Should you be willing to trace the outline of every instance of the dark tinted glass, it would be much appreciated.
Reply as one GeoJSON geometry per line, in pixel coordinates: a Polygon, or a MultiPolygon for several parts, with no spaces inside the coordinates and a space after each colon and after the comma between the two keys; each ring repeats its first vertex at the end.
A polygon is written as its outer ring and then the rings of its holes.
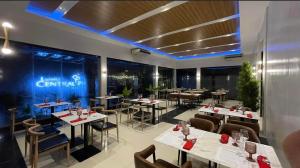
{"type": "Polygon", "coordinates": [[[170,68],[162,67],[158,67],[159,78],[158,81],[158,85],[163,88],[173,88],[173,73],[174,69],[170,68]]]}
{"type": "Polygon", "coordinates": [[[176,79],[177,77],[177,88],[181,88],[194,89],[196,88],[196,68],[191,68],[189,69],[177,69],[176,71],[177,75],[176,79]]]}

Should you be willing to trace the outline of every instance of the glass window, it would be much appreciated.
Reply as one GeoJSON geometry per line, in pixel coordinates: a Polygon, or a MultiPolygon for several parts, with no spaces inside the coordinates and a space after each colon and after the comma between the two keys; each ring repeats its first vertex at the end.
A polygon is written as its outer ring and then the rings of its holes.
{"type": "MultiPolygon", "coordinates": [[[[15,50],[15,54],[10,56],[4,56],[0,57],[0,70],[2,74],[0,80],[0,97],[1,101],[0,106],[1,114],[10,107],[14,106],[18,107],[19,110],[16,117],[20,119],[32,116],[40,117],[42,118],[50,116],[49,110],[41,110],[33,106],[33,104],[42,103],[46,97],[50,101],[56,101],[56,99],[61,99],[65,101],[70,101],[71,98],[78,97],[80,100],[82,106],[87,106],[89,98],[97,96],[99,92],[98,77],[98,68],[100,60],[100,57],[84,54],[67,51],[45,47],[16,42],[12,42],[11,45],[15,50]]],[[[61,110],[59,107],[55,110],[61,110]]]]}
{"type": "Polygon", "coordinates": [[[162,67],[158,67],[159,78],[158,81],[158,86],[162,87],[163,88],[169,88],[167,89],[173,88],[173,75],[174,69],[170,68],[162,67]]]}
{"type": "Polygon", "coordinates": [[[109,58],[107,60],[108,78],[107,85],[107,89],[108,93],[112,93],[113,95],[122,94],[122,91],[126,85],[128,89],[132,89],[132,93],[131,97],[137,97],[138,94],[142,94],[145,97],[149,95],[148,91],[147,93],[147,89],[151,84],[153,87],[154,70],[154,66],[150,65],[132,62],[115,59],[109,58]]]}
{"type": "Polygon", "coordinates": [[[194,89],[196,88],[196,68],[191,68],[189,69],[178,69],[176,70],[177,78],[176,76],[177,80],[177,88],[181,88],[194,89]]]}

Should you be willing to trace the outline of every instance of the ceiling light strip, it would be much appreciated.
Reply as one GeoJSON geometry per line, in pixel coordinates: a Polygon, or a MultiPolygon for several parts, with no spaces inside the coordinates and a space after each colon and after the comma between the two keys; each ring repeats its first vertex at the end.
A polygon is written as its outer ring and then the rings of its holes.
{"type": "Polygon", "coordinates": [[[170,9],[180,5],[187,2],[188,1],[173,1],[175,2],[171,2],[165,5],[150,11],[143,14],[139,16],[125,22],[112,28],[108,30],[106,30],[107,33],[111,33],[118,30],[128,26],[132,24],[134,24],[140,21],[155,15],[160,14],[158,13],[164,12],[170,9]]]}
{"type": "Polygon", "coordinates": [[[238,43],[232,43],[228,44],[220,45],[207,47],[192,49],[188,50],[184,50],[170,53],[167,54],[172,54],[181,53],[193,51],[197,50],[208,49],[222,47],[226,46],[230,46],[240,44],[238,43]]]}
{"type": "Polygon", "coordinates": [[[179,46],[181,45],[188,44],[192,43],[205,41],[215,39],[227,37],[236,35],[239,33],[230,33],[232,34],[227,34],[219,36],[216,36],[208,38],[196,40],[195,41],[191,41],[180,43],[170,45],[156,48],[157,49],[162,49],[166,48],[179,46]]]}
{"type": "Polygon", "coordinates": [[[232,50],[227,50],[215,52],[211,52],[198,54],[189,55],[179,56],[176,57],[188,57],[199,56],[209,54],[214,54],[226,52],[233,52],[241,50],[239,49],[234,49],[232,50]]]}
{"type": "Polygon", "coordinates": [[[139,43],[151,40],[157,38],[159,38],[170,35],[184,31],[190,31],[190,30],[206,26],[217,23],[222,22],[229,20],[234,19],[239,17],[239,14],[235,14],[237,15],[234,15],[223,18],[211,21],[204,23],[203,23],[196,25],[184,28],[174,31],[163,34],[162,34],[148,38],[136,41],[136,43],[139,43]]]}
{"type": "Polygon", "coordinates": [[[80,1],[64,1],[56,8],[57,9],[53,12],[56,13],[59,15],[63,16],[72,8],[80,1]]]}

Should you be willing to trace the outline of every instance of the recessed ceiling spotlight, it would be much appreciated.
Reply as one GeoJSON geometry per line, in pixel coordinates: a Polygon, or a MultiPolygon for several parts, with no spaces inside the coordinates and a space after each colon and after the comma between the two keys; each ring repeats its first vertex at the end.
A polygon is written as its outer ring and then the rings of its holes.
{"type": "Polygon", "coordinates": [[[174,46],[179,46],[179,44],[175,44],[174,46]]]}
{"type": "Polygon", "coordinates": [[[197,41],[199,42],[203,41],[201,40],[201,39],[197,41]]]}
{"type": "Polygon", "coordinates": [[[171,8],[165,8],[161,11],[163,12],[167,11],[171,8]]]}
{"type": "Polygon", "coordinates": [[[110,33],[112,33],[116,30],[110,30],[110,33]]]}
{"type": "Polygon", "coordinates": [[[1,50],[2,53],[6,55],[12,54],[13,52],[13,50],[12,49],[3,47],[1,50]]]}
{"type": "Polygon", "coordinates": [[[227,20],[228,19],[223,19],[219,20],[219,22],[223,22],[227,20]]]}
{"type": "Polygon", "coordinates": [[[138,23],[137,22],[139,21],[135,20],[130,22],[132,24],[138,23]]]}
{"type": "Polygon", "coordinates": [[[3,22],[2,25],[4,27],[9,28],[13,28],[13,25],[11,23],[7,22],[3,22]]]}
{"type": "Polygon", "coordinates": [[[235,45],[235,43],[231,43],[233,44],[228,44],[231,45],[235,45]]]}
{"type": "Polygon", "coordinates": [[[186,50],[186,52],[192,51],[190,50],[186,50]]]}
{"type": "Polygon", "coordinates": [[[206,47],[203,49],[208,49],[212,47],[206,47]]]}
{"type": "Polygon", "coordinates": [[[158,50],[162,48],[156,48],[158,50]]]}
{"type": "Polygon", "coordinates": [[[232,34],[227,34],[226,37],[232,36],[232,34]]]}
{"type": "Polygon", "coordinates": [[[157,35],[157,38],[161,38],[162,36],[163,35],[159,35],[158,37],[157,35]]]}
{"type": "Polygon", "coordinates": [[[185,28],[184,31],[189,31],[191,29],[189,28],[185,28]]]}
{"type": "Polygon", "coordinates": [[[144,41],[141,40],[139,41],[136,42],[138,43],[142,43],[144,41]]]}

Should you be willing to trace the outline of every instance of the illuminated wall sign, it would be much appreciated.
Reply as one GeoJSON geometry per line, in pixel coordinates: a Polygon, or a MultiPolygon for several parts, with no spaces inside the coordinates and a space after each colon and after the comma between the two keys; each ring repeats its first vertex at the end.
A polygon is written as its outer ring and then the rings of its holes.
{"type": "Polygon", "coordinates": [[[73,79],[69,80],[61,80],[61,78],[53,77],[48,78],[40,77],[40,81],[39,79],[35,84],[36,86],[41,88],[48,87],[75,87],[79,86],[83,84],[83,82],[79,74],[75,74],[70,77],[73,79]]]}

